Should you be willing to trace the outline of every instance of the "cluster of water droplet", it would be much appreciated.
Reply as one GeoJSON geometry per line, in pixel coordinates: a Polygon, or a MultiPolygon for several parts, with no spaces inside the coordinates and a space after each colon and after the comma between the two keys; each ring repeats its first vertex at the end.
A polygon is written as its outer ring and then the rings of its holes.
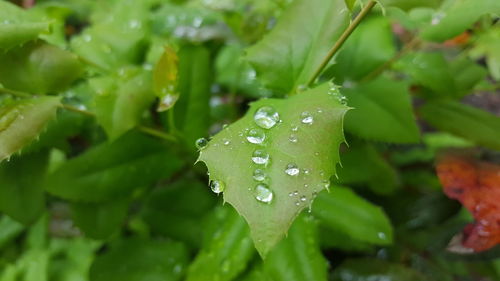
{"type": "Polygon", "coordinates": [[[345,105],[346,105],[348,101],[346,96],[345,96],[340,93],[339,86],[336,85],[332,83],[331,82],[330,87],[328,93],[328,94],[336,99],[340,104],[345,105]]]}

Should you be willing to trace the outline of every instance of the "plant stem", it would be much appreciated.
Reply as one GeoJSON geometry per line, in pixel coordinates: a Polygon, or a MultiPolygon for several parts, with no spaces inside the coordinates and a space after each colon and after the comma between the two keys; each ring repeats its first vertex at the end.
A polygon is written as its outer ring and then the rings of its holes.
{"type": "Polygon", "coordinates": [[[18,91],[5,88],[1,87],[0,88],[0,92],[2,92],[11,95],[24,98],[30,98],[34,96],[35,95],[31,95],[31,94],[18,91]]]}
{"type": "Polygon", "coordinates": [[[321,73],[322,71],[331,59],[342,46],[345,42],[362,20],[370,11],[376,4],[377,1],[371,0],[360,12],[341,35],[334,45],[329,51],[326,56],[321,63],[307,83],[308,86],[312,86],[312,85],[321,73]]]}
{"type": "MultiPolygon", "coordinates": [[[[137,126],[137,127],[139,131],[168,141],[176,142],[178,139],[174,136],[163,132],[156,129],[140,125],[137,126]]],[[[62,107],[63,108],[67,110],[82,114],[91,117],[96,117],[96,115],[90,111],[82,110],[76,107],[67,104],[63,104],[62,107]]]]}

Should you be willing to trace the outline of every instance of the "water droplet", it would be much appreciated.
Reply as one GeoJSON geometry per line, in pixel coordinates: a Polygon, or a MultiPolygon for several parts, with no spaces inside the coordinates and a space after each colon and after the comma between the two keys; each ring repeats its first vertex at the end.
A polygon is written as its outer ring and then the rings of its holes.
{"type": "Polygon", "coordinates": [[[288,195],[290,196],[288,197],[293,197],[294,195],[293,191],[292,193],[291,191],[288,195]]]}
{"type": "Polygon", "coordinates": [[[332,83],[328,92],[328,94],[335,98],[340,104],[345,105],[347,104],[347,97],[343,96],[339,90],[339,86],[336,85],[332,83]]]}
{"type": "Polygon", "coordinates": [[[301,205],[300,204],[300,201],[296,201],[295,204],[297,206],[301,205]]]}
{"type": "Polygon", "coordinates": [[[269,129],[275,126],[279,120],[279,115],[278,113],[273,107],[269,106],[262,106],[264,107],[261,107],[255,112],[254,116],[254,120],[256,124],[260,127],[265,129],[269,129]]]}
{"type": "Polygon", "coordinates": [[[265,134],[262,130],[256,129],[252,129],[248,131],[246,138],[247,138],[248,142],[256,144],[260,144],[264,142],[265,138],[265,134]]]}
{"type": "Polygon", "coordinates": [[[208,142],[205,138],[200,138],[195,141],[195,146],[196,146],[198,150],[202,150],[203,149],[207,146],[208,142]]]}
{"type": "Polygon", "coordinates": [[[298,191],[294,191],[293,194],[295,196],[299,194],[298,191]]]}
{"type": "Polygon", "coordinates": [[[289,137],[289,141],[293,143],[297,143],[298,141],[298,139],[296,135],[295,134],[291,134],[289,137]]]}
{"type": "Polygon", "coordinates": [[[128,26],[132,29],[137,29],[141,27],[142,23],[138,20],[134,19],[135,20],[130,20],[128,25],[130,25],[128,26]]]}
{"type": "Polygon", "coordinates": [[[321,108],[317,108],[317,113],[323,113],[323,110],[321,108]]]}
{"type": "Polygon", "coordinates": [[[314,120],[313,116],[308,112],[306,111],[301,113],[301,121],[303,124],[307,124],[309,125],[313,124],[314,120]]]}
{"type": "Polygon", "coordinates": [[[300,92],[301,92],[307,89],[307,86],[303,84],[301,84],[297,86],[297,91],[300,92]]]}
{"type": "Polygon", "coordinates": [[[314,154],[315,156],[319,156],[321,154],[319,152],[315,152],[314,154]]]}
{"type": "Polygon", "coordinates": [[[269,155],[266,151],[259,149],[258,149],[254,151],[252,156],[252,160],[255,164],[266,165],[269,163],[270,156],[269,155]]]}
{"type": "Polygon", "coordinates": [[[230,140],[225,138],[222,140],[222,141],[224,145],[229,145],[230,144],[230,140]]]}
{"type": "Polygon", "coordinates": [[[386,238],[386,234],[382,232],[379,232],[377,235],[379,238],[385,240],[386,238]]]}
{"type": "Polygon", "coordinates": [[[273,199],[273,193],[268,187],[266,184],[260,183],[255,188],[255,198],[259,201],[265,203],[270,203],[273,199]]]}
{"type": "Polygon", "coordinates": [[[307,188],[308,188],[308,184],[304,184],[304,187],[307,188]]]}
{"type": "Polygon", "coordinates": [[[310,174],[310,170],[308,169],[303,169],[303,173],[306,175],[309,175],[310,174]]]}
{"type": "Polygon", "coordinates": [[[225,187],[224,183],[221,181],[215,180],[211,182],[210,185],[211,190],[215,193],[218,194],[224,191],[225,187]]]}
{"type": "Polygon", "coordinates": [[[325,189],[328,189],[330,186],[330,181],[328,180],[323,180],[323,185],[325,189]]]}
{"type": "Polygon", "coordinates": [[[291,176],[297,176],[300,172],[300,171],[296,164],[291,163],[289,164],[288,164],[285,170],[285,173],[291,176]]]}
{"type": "Polygon", "coordinates": [[[305,202],[307,200],[306,196],[301,196],[300,199],[300,201],[305,202]]]}
{"type": "Polygon", "coordinates": [[[265,180],[267,176],[264,170],[260,169],[256,169],[253,174],[253,179],[257,181],[263,181],[265,180]]]}
{"type": "Polygon", "coordinates": [[[298,126],[294,125],[293,127],[292,125],[291,131],[296,132],[298,131],[298,126]]]}

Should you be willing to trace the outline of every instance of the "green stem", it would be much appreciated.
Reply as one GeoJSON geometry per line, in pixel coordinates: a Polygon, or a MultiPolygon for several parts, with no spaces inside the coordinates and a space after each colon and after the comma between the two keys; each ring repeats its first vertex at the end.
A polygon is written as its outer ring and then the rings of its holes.
{"type": "Polygon", "coordinates": [[[2,92],[11,95],[23,98],[30,98],[35,96],[28,93],[18,91],[5,88],[1,87],[0,88],[0,92],[2,92]]]}
{"type": "MultiPolygon", "coordinates": [[[[141,125],[137,126],[138,130],[144,133],[169,141],[176,142],[177,138],[174,136],[163,132],[156,129],[147,127],[145,126],[141,125]]],[[[95,117],[96,115],[90,111],[82,110],[76,107],[67,104],[63,104],[62,107],[63,108],[67,110],[82,114],[91,117],[95,117]]]]}
{"type": "Polygon", "coordinates": [[[330,60],[335,55],[362,20],[371,10],[376,4],[375,0],[371,0],[360,12],[341,35],[334,45],[329,51],[326,56],[321,63],[307,83],[308,86],[312,86],[330,60]]]}

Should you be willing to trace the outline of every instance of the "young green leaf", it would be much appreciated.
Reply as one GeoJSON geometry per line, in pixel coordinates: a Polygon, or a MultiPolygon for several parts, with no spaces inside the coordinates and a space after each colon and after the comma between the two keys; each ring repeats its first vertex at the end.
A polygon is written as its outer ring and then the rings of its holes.
{"type": "Polygon", "coordinates": [[[289,235],[278,244],[269,254],[264,263],[264,270],[271,279],[275,281],[301,281],[306,280],[327,281],[327,262],[319,247],[316,222],[311,217],[299,216],[290,229],[289,235]]]}
{"type": "Polygon", "coordinates": [[[378,245],[392,244],[393,232],[390,221],[380,207],[376,206],[357,195],[349,189],[335,186],[331,193],[321,192],[312,206],[312,214],[319,219],[322,225],[334,231],[342,232],[344,234],[355,240],[378,245]]]}
{"type": "Polygon", "coordinates": [[[490,29],[479,35],[475,45],[471,51],[471,55],[476,58],[479,58],[485,55],[489,71],[491,75],[496,81],[500,81],[500,23],[497,22],[495,26],[490,29]]]}
{"type": "Polygon", "coordinates": [[[42,42],[31,42],[20,47],[14,48],[6,52],[0,51],[0,82],[5,88],[37,94],[43,94],[56,92],[64,89],[71,85],[83,72],[82,66],[75,55],[59,48],[42,42]]]}
{"type": "Polygon", "coordinates": [[[257,75],[265,86],[279,93],[290,93],[305,85],[319,66],[333,44],[338,39],[349,23],[349,12],[344,0],[333,0],[329,1],[317,0],[297,0],[292,3],[280,18],[276,26],[259,42],[248,49],[248,59],[257,71],[257,75]]]}
{"type": "Polygon", "coordinates": [[[39,136],[41,132],[49,121],[55,116],[56,110],[60,103],[58,97],[37,97],[39,98],[26,99],[9,103],[5,103],[0,106],[0,161],[4,160],[20,150],[39,136]]]}
{"type": "Polygon", "coordinates": [[[22,224],[12,219],[9,216],[3,215],[0,218],[0,250],[2,250],[5,245],[6,245],[14,239],[20,234],[22,233],[25,228],[22,224]]]}
{"type": "Polygon", "coordinates": [[[41,182],[46,172],[48,160],[48,153],[45,151],[39,153],[24,155],[21,157],[15,157],[9,161],[0,164],[0,210],[23,224],[29,224],[35,222],[39,217],[45,207],[45,197],[43,188],[41,182]]]}
{"type": "Polygon", "coordinates": [[[494,149],[500,149],[500,118],[492,114],[479,109],[475,108],[453,101],[436,101],[425,105],[418,110],[421,117],[432,125],[443,131],[449,132],[472,141],[478,144],[494,149]]]}
{"type": "Polygon", "coordinates": [[[378,78],[378,79],[365,83],[357,85],[352,88],[346,88],[342,91],[350,101],[347,103],[355,109],[348,113],[346,117],[345,124],[346,130],[360,137],[372,140],[397,143],[409,143],[418,142],[419,138],[419,131],[412,110],[409,94],[406,83],[390,80],[386,78],[378,78]]]}
{"type": "Polygon", "coordinates": [[[447,1],[440,10],[435,13],[431,21],[426,27],[421,30],[420,36],[425,40],[436,41],[440,42],[458,35],[474,24],[483,15],[487,14],[500,15],[500,1],[496,0],[457,0],[455,1],[447,1]]]}
{"type": "Polygon", "coordinates": [[[75,202],[71,204],[72,216],[74,222],[85,234],[88,237],[96,239],[106,239],[120,228],[121,225],[124,221],[127,214],[129,203],[129,198],[118,198],[111,201],[96,203],[87,203],[75,202]]]}
{"type": "Polygon", "coordinates": [[[315,194],[330,185],[328,180],[334,173],[336,164],[339,160],[338,151],[340,143],[344,141],[342,130],[342,119],[348,108],[340,103],[337,92],[329,92],[329,84],[324,84],[295,96],[287,100],[265,99],[252,103],[248,112],[243,118],[229,126],[214,137],[200,153],[199,160],[205,162],[208,168],[212,182],[212,189],[216,192],[224,191],[224,200],[234,206],[250,225],[251,233],[256,247],[263,257],[284,236],[292,222],[299,212],[311,204],[315,194]]]}
{"type": "Polygon", "coordinates": [[[104,76],[90,80],[90,84],[96,93],[94,98],[95,104],[96,117],[99,124],[103,126],[110,140],[114,140],[139,124],[144,112],[147,110],[154,100],[154,95],[151,85],[151,72],[141,70],[134,68],[122,68],[116,75],[104,76]]]}
{"type": "Polygon", "coordinates": [[[217,229],[212,238],[207,240],[204,246],[191,264],[188,271],[186,281],[203,281],[207,280],[228,281],[232,280],[242,272],[255,254],[255,249],[251,241],[249,229],[244,219],[232,208],[227,207],[220,207],[214,211],[214,215],[217,219],[217,229]]]}
{"type": "Polygon", "coordinates": [[[132,281],[142,281],[146,280],[163,281],[176,281],[181,279],[188,260],[188,252],[182,243],[170,241],[143,240],[136,238],[122,239],[110,247],[112,248],[102,255],[96,257],[90,269],[90,281],[107,281],[111,280],[132,281]]]}
{"type": "Polygon", "coordinates": [[[153,87],[156,95],[160,100],[158,107],[158,111],[165,111],[172,107],[175,103],[179,97],[179,93],[177,88],[178,78],[178,58],[175,50],[168,46],[165,46],[165,49],[162,55],[156,65],[153,74],[153,87]]]}
{"type": "Polygon", "coordinates": [[[162,178],[167,178],[180,168],[182,163],[170,150],[164,143],[136,132],[130,132],[113,142],[99,145],[87,151],[81,155],[66,162],[58,169],[47,176],[44,185],[46,190],[55,195],[69,200],[89,202],[101,202],[128,195],[136,188],[150,185],[162,178]]]}
{"type": "Polygon", "coordinates": [[[39,19],[28,12],[13,4],[7,1],[1,0],[0,5],[0,50],[3,51],[7,50],[13,47],[19,46],[29,41],[37,38],[40,34],[49,32],[50,26],[49,22],[39,19]]]}

